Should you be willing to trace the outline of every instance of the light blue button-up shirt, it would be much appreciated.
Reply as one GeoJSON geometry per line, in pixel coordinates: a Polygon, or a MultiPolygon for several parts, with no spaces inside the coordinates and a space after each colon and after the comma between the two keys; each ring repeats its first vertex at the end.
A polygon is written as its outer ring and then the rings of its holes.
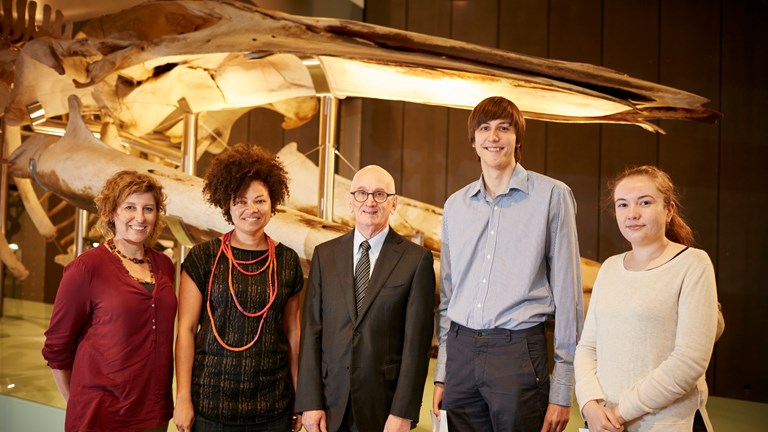
{"type": "Polygon", "coordinates": [[[578,244],[575,219],[576,205],[572,192],[564,183],[534,172],[529,172],[517,164],[507,188],[494,199],[487,195],[482,177],[452,195],[446,202],[444,209],[440,277],[441,302],[438,311],[439,351],[434,381],[445,382],[445,342],[451,321],[473,329],[487,329],[500,328],[518,330],[529,328],[551,318],[555,318],[554,347],[555,364],[550,383],[550,403],[571,406],[574,381],[573,358],[584,320],[578,244]]]}

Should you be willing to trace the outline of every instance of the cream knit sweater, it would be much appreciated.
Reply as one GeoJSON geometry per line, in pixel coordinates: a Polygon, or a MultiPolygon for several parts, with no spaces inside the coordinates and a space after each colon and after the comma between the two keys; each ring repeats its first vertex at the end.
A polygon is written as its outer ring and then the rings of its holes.
{"type": "Polygon", "coordinates": [[[649,270],[636,272],[626,270],[623,265],[624,254],[614,256],[605,261],[596,279],[582,335],[577,347],[575,360],[576,394],[581,410],[588,401],[603,399],[610,406],[618,404],[620,414],[628,421],[625,425],[628,432],[662,431],[666,432],[691,431],[695,410],[700,409],[711,431],[705,409],[707,391],[704,375],[710,359],[715,338],[718,312],[714,269],[705,251],[690,248],[663,265],[649,270]]]}

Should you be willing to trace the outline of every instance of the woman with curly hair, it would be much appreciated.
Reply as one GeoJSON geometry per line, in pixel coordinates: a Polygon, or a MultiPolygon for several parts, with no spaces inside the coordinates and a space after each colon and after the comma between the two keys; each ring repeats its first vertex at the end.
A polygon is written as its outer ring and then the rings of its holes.
{"type": "Polygon", "coordinates": [[[82,254],[65,267],[56,298],[42,353],[67,404],[65,431],[166,431],[172,412],[173,333],[177,302],[174,290],[174,266],[168,257],[150,248],[164,227],[165,197],[160,184],[150,176],[132,171],[121,171],[109,178],[95,201],[99,216],[98,227],[107,240],[104,244],[82,254]]]}
{"type": "Polygon", "coordinates": [[[265,231],[272,215],[288,195],[287,172],[274,156],[258,148],[239,144],[215,157],[205,179],[204,194],[209,202],[220,209],[225,219],[234,226],[233,230],[216,239],[199,244],[192,249],[183,264],[180,282],[178,332],[176,344],[177,398],[173,421],[179,431],[290,431],[300,428],[300,419],[293,415],[299,341],[299,293],[303,286],[303,276],[297,252],[269,238],[265,231]]]}

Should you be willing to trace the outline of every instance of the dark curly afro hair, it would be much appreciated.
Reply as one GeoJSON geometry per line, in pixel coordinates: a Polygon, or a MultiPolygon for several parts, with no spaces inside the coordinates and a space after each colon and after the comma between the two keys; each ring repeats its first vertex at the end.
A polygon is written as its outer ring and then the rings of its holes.
{"type": "Polygon", "coordinates": [[[216,157],[212,162],[204,179],[205,183],[203,192],[207,201],[221,210],[224,217],[229,223],[234,224],[230,212],[230,204],[237,196],[255,180],[262,182],[267,188],[271,203],[272,214],[276,213],[276,207],[284,202],[289,193],[287,173],[282,164],[273,154],[258,147],[241,144],[236,144],[216,157]]]}

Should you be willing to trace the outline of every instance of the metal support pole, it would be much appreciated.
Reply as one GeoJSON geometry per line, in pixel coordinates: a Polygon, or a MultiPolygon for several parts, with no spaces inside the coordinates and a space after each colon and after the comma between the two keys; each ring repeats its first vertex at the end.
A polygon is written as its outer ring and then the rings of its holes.
{"type": "Polygon", "coordinates": [[[198,114],[194,113],[184,114],[183,120],[184,122],[182,150],[182,168],[185,173],[191,175],[196,175],[196,160],[198,133],[198,114]]]}
{"type": "MultiPolygon", "coordinates": [[[[186,112],[183,117],[183,129],[182,152],[182,170],[187,174],[192,175],[196,175],[197,148],[198,134],[198,113],[186,112]]],[[[182,244],[180,248],[179,264],[183,261],[190,248],[182,244]]]]}
{"type": "Polygon", "coordinates": [[[319,190],[318,217],[328,221],[333,221],[335,176],[336,164],[337,133],[338,99],[331,95],[320,95],[319,129],[319,144],[320,148],[319,157],[319,190]]]}
{"type": "MultiPolygon", "coordinates": [[[[193,113],[185,99],[180,99],[179,104],[183,111],[183,136],[181,150],[181,167],[184,173],[191,175],[196,175],[197,155],[198,127],[198,113],[193,113]]],[[[186,244],[177,237],[177,241],[179,245],[179,256],[175,271],[175,289],[178,294],[179,291],[181,265],[192,246],[186,244]]],[[[173,225],[178,227],[178,229],[186,233],[183,222],[179,217],[179,221],[174,221],[173,225]]],[[[185,241],[189,242],[188,234],[185,241]]]]}
{"type": "Polygon", "coordinates": [[[88,213],[85,209],[76,209],[75,230],[75,255],[76,257],[82,254],[85,250],[85,237],[88,231],[88,213]]]}
{"type": "MultiPolygon", "coordinates": [[[[7,156],[5,123],[4,119],[0,119],[2,123],[2,138],[0,141],[0,156],[3,162],[0,165],[0,233],[5,234],[5,229],[7,216],[8,175],[7,156]]],[[[5,265],[0,261],[0,317],[3,316],[4,307],[5,285],[5,265]]]]}

